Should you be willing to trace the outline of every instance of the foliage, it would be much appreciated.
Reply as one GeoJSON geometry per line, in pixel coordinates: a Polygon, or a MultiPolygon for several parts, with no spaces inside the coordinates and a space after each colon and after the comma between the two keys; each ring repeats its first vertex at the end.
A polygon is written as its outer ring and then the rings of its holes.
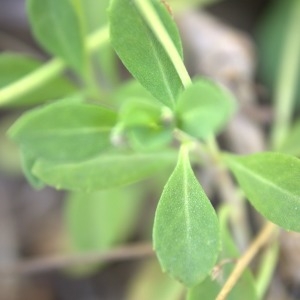
{"type": "MultiPolygon", "coordinates": [[[[288,230],[299,231],[300,191],[298,183],[300,176],[300,160],[290,155],[271,152],[240,156],[219,151],[215,139],[233,116],[237,105],[229,91],[205,78],[190,79],[182,60],[183,56],[180,37],[175,23],[167,5],[161,0],[110,0],[108,12],[109,32],[111,45],[125,66],[137,81],[117,88],[115,80],[111,76],[116,70],[106,75],[114,88],[107,94],[96,83],[96,77],[92,65],[92,49],[98,49],[103,72],[116,66],[112,59],[108,65],[103,65],[103,54],[100,50],[108,44],[107,29],[97,29],[103,22],[98,22],[89,5],[104,5],[102,1],[38,0],[28,0],[27,5],[32,30],[37,40],[46,52],[55,56],[54,62],[43,66],[33,59],[13,54],[1,54],[0,60],[1,71],[0,86],[5,88],[0,94],[0,105],[41,103],[47,100],[53,101],[24,113],[9,129],[8,134],[20,147],[24,172],[29,182],[37,189],[49,184],[53,188],[79,192],[69,194],[66,212],[73,248],[77,251],[106,249],[124,241],[138,215],[141,184],[132,189],[123,187],[135,183],[176,166],[166,183],[156,210],[153,231],[153,244],[162,269],[189,289],[188,299],[213,299],[219,292],[224,281],[212,280],[210,276],[216,261],[239,256],[227,222],[235,208],[231,207],[228,214],[220,213],[218,218],[213,206],[197,178],[197,173],[193,171],[194,164],[205,164],[209,167],[232,172],[239,186],[255,209],[269,220],[288,230]],[[30,82],[32,74],[38,69],[56,75],[43,77],[38,88],[21,84],[23,97],[14,97],[14,82],[25,78],[30,82]],[[73,76],[81,84],[80,88],[61,75],[62,69],[69,68],[74,71],[73,76]],[[91,37],[90,32],[95,29],[99,30],[91,37]],[[209,162],[202,161],[204,156],[209,162]]],[[[256,299],[254,281],[251,273],[248,269],[232,292],[229,299],[244,299],[244,285],[249,287],[249,299],[256,299]]],[[[285,145],[289,149],[295,147],[295,136],[292,132],[285,145]]],[[[223,268],[226,279],[233,269],[231,265],[223,268]]],[[[298,148],[289,152],[299,155],[299,141],[298,148]]]]}

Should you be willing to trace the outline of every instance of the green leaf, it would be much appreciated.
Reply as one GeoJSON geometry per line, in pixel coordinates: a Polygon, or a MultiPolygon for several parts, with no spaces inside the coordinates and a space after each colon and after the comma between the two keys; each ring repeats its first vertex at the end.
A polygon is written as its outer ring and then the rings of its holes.
{"type": "MultiPolygon", "coordinates": [[[[22,78],[28,74],[34,71],[43,65],[43,62],[28,56],[23,55],[14,53],[2,53],[0,56],[0,88],[3,88],[16,81],[22,78]]],[[[58,77],[47,82],[43,84],[32,92],[24,96],[20,97],[16,97],[13,101],[6,105],[11,107],[18,106],[24,106],[36,104],[47,100],[51,100],[58,99],[75,92],[75,88],[71,82],[62,76],[58,76],[58,77]]]]}
{"type": "MultiPolygon", "coordinates": [[[[107,24],[108,20],[107,14],[107,10],[110,0],[72,0],[76,1],[77,5],[82,8],[77,10],[80,14],[86,31],[86,35],[97,30],[98,29],[107,24]]],[[[107,44],[98,49],[93,58],[93,68],[96,72],[101,74],[97,79],[100,79],[103,87],[112,83],[116,83],[118,80],[118,76],[117,61],[115,53],[111,45],[107,44]],[[100,70],[97,69],[99,64],[100,70]]]]}
{"type": "Polygon", "coordinates": [[[162,106],[152,102],[147,99],[130,97],[132,99],[128,99],[122,106],[119,113],[119,121],[126,127],[131,127],[145,125],[150,125],[154,124],[157,125],[161,121],[162,113],[162,106]]]}
{"type": "Polygon", "coordinates": [[[125,129],[131,146],[134,149],[138,151],[151,151],[166,146],[173,139],[172,133],[174,126],[170,120],[164,120],[163,110],[165,110],[160,104],[154,103],[148,99],[139,99],[131,98],[130,100],[126,101],[120,110],[119,117],[119,121],[125,129]]]}
{"type": "Polygon", "coordinates": [[[174,171],[170,177],[164,189],[156,211],[153,232],[153,237],[154,247],[163,270],[179,281],[190,287],[194,286],[203,280],[209,273],[212,269],[217,259],[219,251],[219,229],[218,220],[213,207],[192,171],[189,160],[187,148],[183,147],[180,152],[178,163],[174,171]]]}
{"type": "Polygon", "coordinates": [[[45,185],[42,181],[32,174],[32,168],[34,164],[36,161],[36,157],[29,152],[25,150],[22,150],[21,153],[21,161],[23,172],[26,178],[31,185],[32,186],[37,189],[40,189],[44,187],[45,185]]]}
{"type": "Polygon", "coordinates": [[[130,184],[149,177],[155,173],[164,169],[172,165],[175,160],[175,153],[170,151],[155,153],[123,153],[110,151],[109,153],[104,153],[93,159],[75,163],[55,163],[44,160],[38,160],[33,168],[33,174],[48,184],[58,189],[62,188],[77,191],[88,191],[90,192],[105,189],[113,188],[130,184]]]}
{"type": "MultiPolygon", "coordinates": [[[[267,86],[273,91],[277,83],[277,79],[285,45],[286,39],[289,33],[291,16],[295,7],[296,7],[298,0],[283,1],[277,0],[273,0],[268,7],[263,17],[262,15],[260,24],[258,24],[257,37],[258,44],[259,66],[260,75],[267,86]]],[[[296,85],[295,100],[297,100],[298,108],[300,107],[300,84],[296,85]]],[[[298,82],[300,77],[300,63],[299,61],[297,74],[298,82]]],[[[300,37],[296,30],[294,35],[298,40],[300,37]]],[[[300,18],[298,18],[298,28],[300,25],[300,18]]]]}
{"type": "Polygon", "coordinates": [[[159,128],[143,127],[132,128],[128,130],[127,134],[131,148],[137,151],[153,151],[164,148],[168,146],[172,140],[173,136],[172,135],[172,130],[170,129],[159,128]]]}
{"type": "MultiPolygon", "coordinates": [[[[164,48],[158,40],[153,32],[150,28],[132,0],[112,0],[109,13],[110,21],[110,32],[112,45],[125,66],[140,83],[152,93],[156,98],[169,107],[173,109],[177,97],[183,86],[174,66],[164,48]]],[[[182,50],[181,43],[177,28],[166,7],[159,1],[153,1],[147,0],[154,8],[158,17],[161,21],[172,40],[179,54],[182,58],[182,50]]]]}
{"type": "Polygon", "coordinates": [[[129,286],[128,292],[125,298],[127,300],[154,300],[177,300],[182,299],[182,295],[184,294],[184,287],[180,284],[172,279],[168,276],[162,272],[157,260],[152,259],[143,264],[141,269],[134,276],[132,281],[129,286]]]}
{"type": "Polygon", "coordinates": [[[9,114],[1,115],[0,120],[0,173],[6,176],[21,176],[22,172],[20,157],[20,152],[18,147],[12,140],[8,138],[6,134],[8,129],[11,125],[20,115],[13,113],[15,114],[9,114]]]}
{"type": "Polygon", "coordinates": [[[219,132],[229,120],[235,110],[235,104],[234,100],[229,92],[220,86],[206,79],[197,79],[193,84],[187,87],[179,97],[176,110],[179,121],[179,128],[193,136],[205,139],[210,136],[219,132]]]}
{"type": "MultiPolygon", "coordinates": [[[[219,214],[220,228],[222,243],[222,252],[219,258],[219,264],[224,264],[220,269],[217,278],[213,280],[210,276],[204,281],[195,287],[189,290],[187,300],[212,299],[216,299],[216,298],[225,282],[235,267],[234,262],[240,255],[240,254],[231,236],[228,226],[228,219],[230,211],[230,207],[222,207],[219,214]],[[226,263],[224,261],[233,259],[232,263],[229,261],[226,263]]],[[[230,300],[256,300],[258,299],[255,288],[255,281],[250,271],[247,268],[244,273],[230,292],[227,299],[230,300]]]]}
{"type": "Polygon", "coordinates": [[[88,33],[95,31],[103,26],[108,23],[107,13],[107,9],[109,5],[109,0],[74,0],[80,2],[82,8],[82,12],[81,13],[83,14],[84,22],[86,25],[86,29],[88,33]]]}
{"type": "MultiPolygon", "coordinates": [[[[92,193],[86,193],[82,192],[70,193],[67,198],[65,210],[67,228],[70,236],[71,252],[102,251],[109,249],[126,241],[134,229],[138,219],[140,217],[139,213],[143,203],[140,190],[138,186],[132,186],[126,188],[110,190],[92,193]]],[[[95,264],[77,268],[71,269],[72,273],[85,275],[94,271],[100,264],[95,264]]]]}
{"type": "Polygon", "coordinates": [[[146,99],[150,102],[161,105],[161,102],[160,102],[144,87],[140,84],[140,82],[134,79],[131,79],[124,83],[117,89],[114,92],[112,101],[114,101],[114,104],[118,106],[122,106],[125,102],[131,99],[131,98],[146,99]]]}
{"type": "Polygon", "coordinates": [[[75,103],[69,101],[53,104],[27,112],[13,125],[9,131],[10,137],[18,143],[23,148],[31,152],[35,157],[50,160],[63,162],[70,161],[75,161],[90,158],[97,155],[103,150],[110,146],[110,132],[116,121],[116,114],[113,112],[95,105],[75,103]]]}
{"type": "Polygon", "coordinates": [[[249,200],[256,209],[265,217],[276,224],[288,230],[300,231],[299,213],[300,211],[300,190],[299,186],[300,170],[300,160],[294,157],[288,155],[277,153],[260,153],[242,157],[231,155],[226,155],[225,160],[249,200]]]}
{"type": "Polygon", "coordinates": [[[74,3],[69,0],[28,0],[27,8],[32,29],[35,37],[44,48],[50,54],[61,58],[78,72],[83,73],[85,72],[86,64],[86,58],[84,36],[84,30],[82,27],[81,21],[74,3]]]}
{"type": "Polygon", "coordinates": [[[66,214],[66,219],[69,231],[71,235],[72,249],[77,252],[105,250],[126,240],[126,239],[133,229],[138,217],[138,212],[143,202],[139,191],[136,186],[109,190],[92,193],[76,192],[69,195],[67,199],[66,214]]]}
{"type": "Polygon", "coordinates": [[[286,153],[300,157],[300,121],[298,121],[292,128],[288,134],[286,138],[281,146],[279,150],[286,153]]]}

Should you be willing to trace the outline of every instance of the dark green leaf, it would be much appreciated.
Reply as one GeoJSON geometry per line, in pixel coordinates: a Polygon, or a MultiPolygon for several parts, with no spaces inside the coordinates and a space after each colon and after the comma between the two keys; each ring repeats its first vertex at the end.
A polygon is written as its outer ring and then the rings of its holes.
{"type": "Polygon", "coordinates": [[[179,128],[197,138],[206,138],[219,132],[229,120],[235,109],[235,103],[229,92],[220,86],[206,79],[197,79],[194,83],[185,89],[179,97],[177,105],[177,113],[179,120],[179,128]]]}
{"type": "MultiPolygon", "coordinates": [[[[43,62],[35,59],[31,57],[19,54],[13,53],[2,53],[0,56],[0,88],[3,88],[22,78],[42,66],[43,62]]],[[[16,97],[14,100],[5,106],[22,106],[31,105],[49,100],[53,100],[58,99],[75,92],[75,87],[67,79],[62,76],[58,76],[58,77],[47,82],[43,84],[33,91],[21,97],[16,97]]]]}
{"type": "Polygon", "coordinates": [[[260,153],[242,157],[231,155],[226,155],[226,162],[249,200],[256,209],[265,217],[276,224],[288,230],[300,231],[299,213],[300,211],[300,190],[299,186],[300,170],[300,160],[294,157],[288,155],[276,153],[260,153]]]}
{"type": "Polygon", "coordinates": [[[209,273],[212,269],[217,259],[219,251],[219,229],[218,220],[214,210],[210,202],[195,176],[190,165],[187,148],[183,147],[180,153],[178,163],[173,173],[170,177],[164,189],[156,211],[153,232],[153,237],[154,247],[163,270],[179,281],[190,287],[194,286],[203,280],[209,273]]]}
{"type": "Polygon", "coordinates": [[[116,114],[113,112],[95,105],[75,103],[71,103],[67,101],[65,102],[57,103],[33,110],[25,114],[13,125],[9,131],[9,135],[23,148],[29,150],[36,158],[43,158],[47,160],[62,161],[75,161],[89,158],[97,155],[103,150],[110,146],[110,132],[116,121],[116,114]]]}
{"type": "Polygon", "coordinates": [[[79,15],[73,2],[69,0],[28,0],[28,5],[27,5],[30,21],[34,35],[40,44],[51,54],[59,57],[80,73],[85,73],[86,61],[85,51],[84,32],[79,15]]]}
{"type": "MultiPolygon", "coordinates": [[[[112,0],[109,14],[110,18],[110,23],[111,41],[114,48],[126,67],[132,74],[144,86],[158,99],[164,104],[174,109],[176,99],[183,86],[179,77],[168,55],[148,25],[132,0],[112,0]]],[[[146,0],[152,5],[172,40],[179,54],[182,58],[181,41],[176,26],[167,9],[160,1],[156,1],[146,0]]]]}
{"type": "Polygon", "coordinates": [[[81,162],[75,163],[65,163],[63,164],[50,162],[45,160],[40,160],[35,163],[33,170],[33,174],[48,184],[60,189],[60,188],[80,191],[95,191],[105,189],[113,188],[130,184],[149,177],[155,173],[164,169],[172,165],[175,160],[175,152],[169,152],[149,153],[139,153],[135,154],[121,153],[116,152],[104,153],[95,158],[81,162]]]}

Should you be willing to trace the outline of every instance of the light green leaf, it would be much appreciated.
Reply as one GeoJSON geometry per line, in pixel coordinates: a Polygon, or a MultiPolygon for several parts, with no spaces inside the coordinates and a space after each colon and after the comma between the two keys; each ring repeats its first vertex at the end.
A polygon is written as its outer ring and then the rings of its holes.
{"type": "Polygon", "coordinates": [[[25,176],[28,181],[34,188],[39,189],[43,188],[45,185],[44,183],[35,176],[32,173],[32,168],[36,160],[36,157],[29,152],[25,150],[21,150],[21,161],[23,172],[25,176]]]}
{"type": "Polygon", "coordinates": [[[298,121],[292,128],[288,134],[286,138],[281,146],[279,150],[286,153],[300,157],[300,121],[298,121]]]}
{"type": "Polygon", "coordinates": [[[95,105],[75,103],[70,103],[70,100],[65,102],[57,103],[33,110],[24,114],[11,128],[9,132],[10,137],[18,143],[23,148],[31,152],[35,157],[49,160],[65,162],[68,161],[75,161],[90,158],[97,155],[103,150],[110,146],[110,132],[116,121],[116,114],[113,112],[95,105]]]}
{"type": "Polygon", "coordinates": [[[175,153],[170,151],[162,152],[156,153],[124,153],[116,152],[104,153],[93,159],[88,160],[76,163],[55,163],[44,160],[37,161],[33,168],[33,174],[48,184],[58,189],[62,188],[77,191],[88,191],[90,192],[105,189],[113,188],[130,184],[144,179],[159,171],[163,170],[173,164],[175,160],[175,153]]]}
{"type": "MultiPolygon", "coordinates": [[[[133,0],[112,0],[109,13],[110,21],[111,42],[114,48],[126,67],[136,79],[158,99],[164,104],[173,109],[176,99],[183,86],[174,66],[165,50],[154,34],[137,8],[133,0]]],[[[155,1],[147,0],[154,9],[157,15],[163,24],[181,57],[182,57],[182,50],[180,38],[175,24],[165,6],[159,1],[155,1]]]]}
{"type": "Polygon", "coordinates": [[[165,148],[171,143],[173,137],[171,128],[165,129],[160,127],[156,128],[146,127],[135,127],[137,128],[132,128],[128,130],[127,134],[129,142],[131,148],[137,151],[153,151],[165,148]]]}
{"type": "MultiPolygon", "coordinates": [[[[110,0],[72,0],[77,2],[79,7],[80,5],[82,10],[77,10],[80,14],[84,24],[86,34],[93,32],[107,24],[108,20],[107,13],[107,9],[109,5],[110,0]]],[[[93,68],[97,71],[97,75],[101,74],[98,79],[100,79],[102,86],[109,85],[118,81],[118,72],[117,59],[114,51],[111,45],[107,44],[102,46],[95,54],[93,61],[93,68]],[[99,63],[100,71],[97,67],[99,63]]]]}
{"type": "Polygon", "coordinates": [[[8,129],[11,125],[19,116],[19,114],[10,114],[2,115],[0,119],[0,173],[4,174],[7,176],[21,176],[22,172],[20,157],[20,152],[18,147],[12,140],[8,138],[6,134],[8,129]]]}
{"type": "Polygon", "coordinates": [[[182,299],[182,295],[184,294],[184,287],[180,284],[172,279],[168,276],[162,272],[157,260],[150,260],[143,264],[141,269],[135,274],[132,281],[129,286],[128,292],[125,299],[128,300],[178,300],[182,299]]]}
{"type": "Polygon", "coordinates": [[[212,269],[218,257],[220,240],[218,220],[213,207],[196,178],[191,168],[187,150],[184,145],[180,152],[178,163],[174,171],[170,177],[164,189],[156,211],[153,232],[153,239],[154,247],[163,270],[179,281],[190,287],[194,286],[202,281],[209,273],[212,269]]]}
{"type": "Polygon", "coordinates": [[[84,30],[75,6],[70,0],[28,0],[27,8],[32,29],[35,37],[48,53],[61,58],[78,72],[81,73],[85,73],[86,63],[86,58],[84,36],[84,30]]]}
{"type": "MultiPolygon", "coordinates": [[[[264,82],[269,88],[274,90],[277,83],[277,80],[282,59],[287,37],[290,32],[292,15],[297,4],[298,0],[283,1],[277,0],[273,0],[268,7],[261,19],[261,21],[258,25],[257,36],[258,53],[260,62],[258,66],[259,68],[260,74],[264,82]]],[[[300,85],[296,84],[295,100],[297,101],[298,110],[300,105],[300,85]]],[[[300,74],[300,61],[297,66],[297,78],[296,82],[299,82],[300,74]]],[[[296,43],[297,38],[299,42],[300,37],[296,29],[294,32],[294,42],[296,43]]],[[[297,19],[298,27],[300,26],[300,18],[297,19]]],[[[294,25],[297,29],[297,24],[294,25]]]]}
{"type": "Polygon", "coordinates": [[[66,219],[69,231],[71,235],[72,249],[77,252],[105,250],[126,240],[134,227],[134,224],[139,216],[138,212],[142,202],[141,194],[136,186],[131,186],[125,188],[108,190],[92,193],[76,192],[69,195],[67,199],[66,214],[66,219]]]}
{"type": "Polygon", "coordinates": [[[84,22],[86,25],[86,29],[88,33],[95,31],[103,26],[108,23],[107,13],[107,9],[109,5],[109,0],[74,0],[80,2],[82,8],[82,12],[81,13],[83,14],[84,22]]]}
{"type": "Polygon", "coordinates": [[[235,103],[233,98],[229,92],[220,86],[206,79],[197,79],[188,87],[183,92],[179,97],[176,110],[179,121],[179,128],[193,136],[205,139],[210,136],[219,132],[229,120],[235,109],[235,103]]]}
{"type": "MultiPolygon", "coordinates": [[[[138,186],[132,186],[126,188],[109,190],[93,193],[86,193],[82,192],[70,193],[66,200],[66,205],[65,209],[67,228],[70,236],[71,252],[102,251],[109,249],[126,241],[131,235],[140,216],[139,213],[143,203],[140,190],[138,186]]],[[[76,274],[80,273],[83,275],[93,272],[100,264],[95,264],[78,268],[70,269],[76,274]]]]}
{"type": "Polygon", "coordinates": [[[238,182],[249,200],[256,209],[265,217],[276,224],[288,230],[300,231],[299,213],[300,211],[300,190],[299,186],[300,170],[300,160],[294,157],[288,155],[277,153],[260,153],[242,157],[231,155],[225,156],[225,161],[235,176],[238,182]]]}
{"type": "MultiPolygon", "coordinates": [[[[0,56],[0,88],[3,88],[12,83],[18,80],[42,66],[43,62],[28,56],[23,55],[14,53],[2,53],[0,56]]],[[[24,106],[31,105],[49,100],[55,100],[75,92],[75,88],[71,82],[62,76],[58,76],[58,77],[47,82],[43,84],[32,92],[24,96],[15,98],[13,101],[6,105],[11,107],[18,106],[24,106]]]]}
{"type": "Polygon", "coordinates": [[[150,102],[161,105],[161,102],[160,102],[144,87],[137,80],[133,79],[131,79],[124,83],[117,89],[114,91],[112,102],[113,100],[115,105],[121,106],[127,101],[133,98],[146,99],[150,102]]]}
{"type": "Polygon", "coordinates": [[[119,121],[125,129],[126,131],[129,142],[132,148],[138,151],[151,151],[166,146],[173,139],[172,133],[174,126],[171,121],[167,121],[163,120],[163,113],[164,109],[161,105],[146,99],[131,98],[127,100],[121,108],[119,116],[119,121]]]}
{"type": "Polygon", "coordinates": [[[127,99],[122,106],[119,113],[119,121],[126,127],[131,127],[145,125],[157,125],[161,121],[162,113],[162,106],[156,103],[153,103],[147,99],[131,97],[131,99],[127,99]]]}
{"type": "MultiPolygon", "coordinates": [[[[230,211],[230,207],[222,207],[219,214],[220,228],[222,243],[222,252],[219,258],[219,264],[225,263],[220,268],[219,273],[216,279],[209,277],[204,281],[195,287],[189,290],[187,300],[195,300],[204,299],[211,300],[216,298],[225,282],[235,267],[234,261],[240,256],[240,254],[231,236],[228,226],[228,219],[230,211]]],[[[230,292],[227,299],[230,300],[258,300],[255,288],[255,282],[253,276],[247,268],[244,273],[230,292]],[[244,293],[246,289],[247,293],[244,293]]]]}

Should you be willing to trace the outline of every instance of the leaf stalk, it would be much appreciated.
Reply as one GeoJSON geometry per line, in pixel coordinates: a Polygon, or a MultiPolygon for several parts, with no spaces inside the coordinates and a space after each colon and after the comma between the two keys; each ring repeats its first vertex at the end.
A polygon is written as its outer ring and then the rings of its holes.
{"type": "MultiPolygon", "coordinates": [[[[0,107],[12,102],[14,98],[27,94],[32,91],[36,89],[40,86],[48,82],[63,72],[67,68],[67,64],[62,60],[58,58],[54,58],[36,70],[30,73],[19,80],[5,87],[0,90],[0,107]]],[[[108,43],[109,39],[109,30],[107,26],[98,30],[94,33],[89,36],[87,40],[87,44],[88,52],[91,53],[98,49],[100,47],[108,43]]]]}

